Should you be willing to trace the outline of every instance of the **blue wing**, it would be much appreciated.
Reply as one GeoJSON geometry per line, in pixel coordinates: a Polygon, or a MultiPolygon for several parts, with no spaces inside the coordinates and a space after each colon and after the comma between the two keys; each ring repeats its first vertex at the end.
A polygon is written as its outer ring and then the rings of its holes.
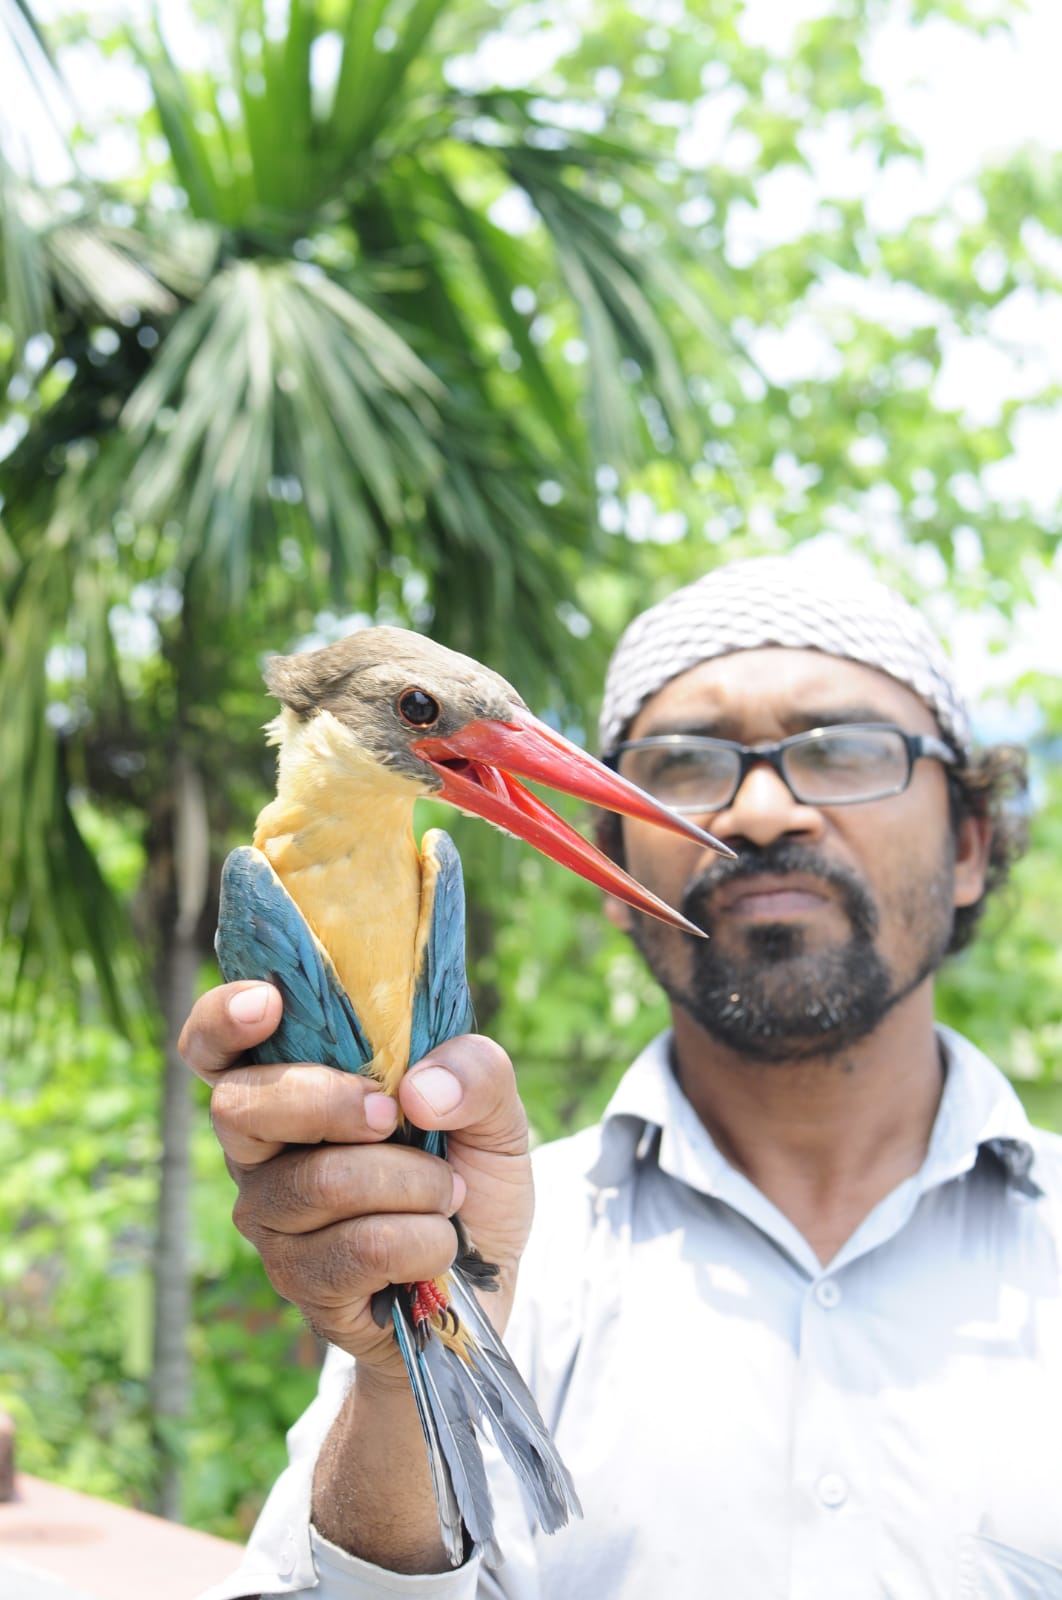
{"type": "Polygon", "coordinates": [[[416,1061],[436,1045],[475,1026],[465,967],[465,902],[460,857],[450,837],[441,830],[429,830],[422,839],[421,852],[426,870],[435,869],[435,885],[431,904],[424,914],[430,916],[425,952],[414,995],[410,1051],[410,1061],[416,1061]]]}
{"type": "Polygon", "coordinates": [[[276,985],[283,997],[283,1018],[276,1032],[250,1055],[258,1061],[320,1062],[348,1072],[364,1072],[373,1054],[363,1028],[327,954],[262,852],[247,846],[232,851],[224,865],[221,884],[219,924],[214,947],[225,980],[264,979],[276,985]]]}
{"type": "MultiPolygon", "coordinates": [[[[252,1056],[261,1060],[316,1061],[347,1071],[363,1073],[373,1054],[365,1032],[327,954],[262,852],[243,846],[230,853],[222,872],[219,924],[214,946],[225,981],[262,978],[276,985],[284,1001],[283,1019],[277,1031],[252,1056]]],[[[465,909],[462,870],[458,853],[447,833],[434,829],[425,835],[421,852],[436,881],[430,905],[424,909],[430,923],[414,997],[409,1060],[416,1061],[437,1044],[475,1026],[465,967],[465,909]]]]}

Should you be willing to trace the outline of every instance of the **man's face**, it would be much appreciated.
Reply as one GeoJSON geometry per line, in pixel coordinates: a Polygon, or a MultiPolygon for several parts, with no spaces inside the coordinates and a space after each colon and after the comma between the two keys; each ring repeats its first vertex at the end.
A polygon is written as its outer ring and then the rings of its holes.
{"type": "MultiPolygon", "coordinates": [[[[889,1010],[937,969],[950,941],[954,907],[974,902],[982,892],[984,831],[965,823],[956,841],[950,824],[946,781],[941,763],[921,758],[903,794],[848,806],[812,806],[796,801],[770,766],[754,765],[728,808],[695,818],[738,852],[738,861],[724,860],[660,830],[629,820],[624,823],[626,865],[635,877],[704,928],[711,937],[701,941],[613,904],[611,912],[631,933],[668,997],[716,1040],[755,1060],[789,1060],[837,1053],[873,1031],[889,1010]]],[[[940,734],[930,711],[912,691],[875,669],[808,650],[768,648],[715,658],[674,679],[644,706],[627,732],[630,740],[660,733],[697,733],[754,745],[831,723],[885,721],[914,733],[940,734]]]]}

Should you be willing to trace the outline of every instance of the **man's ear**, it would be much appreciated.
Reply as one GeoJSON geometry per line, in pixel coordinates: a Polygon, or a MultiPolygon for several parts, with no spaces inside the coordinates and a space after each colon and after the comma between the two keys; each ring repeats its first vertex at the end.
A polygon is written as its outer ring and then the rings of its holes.
{"type": "Polygon", "coordinates": [[[967,815],[960,823],[957,837],[954,880],[954,906],[961,907],[976,904],[984,892],[992,834],[992,824],[986,816],[967,815]]]}

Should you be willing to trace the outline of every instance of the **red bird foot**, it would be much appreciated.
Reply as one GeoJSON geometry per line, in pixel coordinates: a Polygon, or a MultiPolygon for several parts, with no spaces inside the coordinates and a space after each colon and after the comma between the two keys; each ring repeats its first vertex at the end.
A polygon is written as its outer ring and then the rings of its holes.
{"type": "Polygon", "coordinates": [[[436,1281],[418,1281],[406,1286],[410,1296],[410,1310],[416,1339],[422,1349],[429,1338],[432,1320],[438,1318],[439,1331],[445,1331],[448,1322],[452,1327],[452,1332],[456,1334],[459,1326],[458,1319],[450,1304],[449,1298],[441,1291],[436,1281]]]}

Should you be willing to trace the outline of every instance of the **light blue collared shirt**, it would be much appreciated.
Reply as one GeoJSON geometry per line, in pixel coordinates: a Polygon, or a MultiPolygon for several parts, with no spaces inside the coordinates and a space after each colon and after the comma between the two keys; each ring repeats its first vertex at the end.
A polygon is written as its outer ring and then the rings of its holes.
{"type": "Polygon", "coordinates": [[[506,1343],[533,1390],[575,1480],[586,1516],[550,1539],[532,1532],[505,1466],[491,1462],[504,1566],[491,1573],[474,1560],[455,1573],[415,1578],[384,1572],[328,1545],[310,1528],[310,1486],[315,1458],[349,1386],[351,1359],[331,1351],[315,1403],[290,1433],[291,1464],[274,1487],[237,1576],[210,1592],[209,1600],[263,1593],[345,1600],[407,1595],[442,1600],[927,1600],[1062,1600],[1062,1140],[1032,1128],[1006,1078],[966,1040],[940,1029],[948,1073],[924,1166],[879,1203],[825,1268],[793,1224],[720,1154],[669,1069],[669,1034],[655,1040],[624,1075],[600,1125],[535,1153],[537,1212],[506,1343]]]}

